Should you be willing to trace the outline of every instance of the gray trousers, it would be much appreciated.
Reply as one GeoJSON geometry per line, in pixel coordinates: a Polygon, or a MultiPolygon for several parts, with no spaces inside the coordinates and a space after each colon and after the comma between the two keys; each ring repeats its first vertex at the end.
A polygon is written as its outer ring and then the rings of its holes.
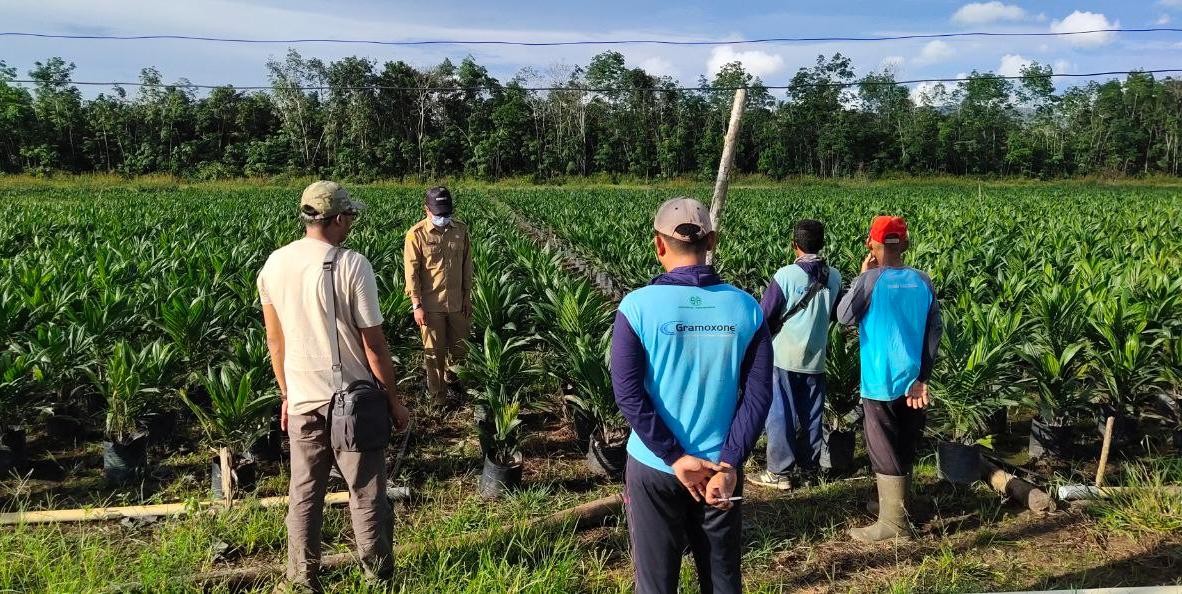
{"type": "Polygon", "coordinates": [[[331,448],[328,414],[330,406],[326,405],[307,414],[289,414],[288,431],[291,455],[291,474],[286,524],[288,531],[288,580],[298,583],[317,584],[320,563],[324,500],[334,460],[348,486],[350,515],[355,540],[364,571],[372,579],[389,580],[393,574],[392,544],[393,530],[392,514],[386,491],[386,475],[384,451],[356,452],[335,451],[331,448]]]}
{"type": "MultiPolygon", "coordinates": [[[[742,591],[740,566],[742,550],[741,500],[729,510],[723,511],[694,500],[674,475],[652,468],[628,456],[625,478],[625,502],[637,594],[676,594],[678,587],[682,558],[687,548],[692,554],[697,570],[701,594],[738,594],[742,591]]],[[[742,495],[743,478],[740,470],[734,496],[742,495]]]]}

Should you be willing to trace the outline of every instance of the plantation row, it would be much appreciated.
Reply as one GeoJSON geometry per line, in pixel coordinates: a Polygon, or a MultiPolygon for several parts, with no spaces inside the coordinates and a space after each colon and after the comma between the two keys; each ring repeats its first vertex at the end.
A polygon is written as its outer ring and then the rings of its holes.
{"type": "MultiPolygon", "coordinates": [[[[269,253],[303,233],[294,210],[296,191],[264,190],[141,192],[129,189],[94,196],[80,190],[43,190],[0,194],[0,252],[12,264],[0,272],[0,337],[0,410],[4,410],[5,466],[21,463],[25,430],[75,433],[102,426],[111,456],[104,456],[108,478],[124,482],[139,475],[149,433],[172,433],[176,418],[200,425],[206,445],[245,453],[281,436],[268,432],[276,415],[277,391],[271,375],[254,278],[269,253]]],[[[511,223],[510,215],[472,193],[461,194],[459,217],[471,224],[477,274],[473,290],[474,346],[462,375],[482,410],[479,437],[486,457],[508,465],[520,459],[521,413],[556,404],[557,386],[565,385],[587,439],[590,427],[603,427],[599,434],[616,434],[623,423],[614,409],[604,356],[612,307],[585,282],[566,274],[554,253],[540,249],[511,223]]],[[[347,245],[369,257],[376,272],[387,335],[412,408],[421,408],[421,346],[402,284],[402,241],[405,230],[422,216],[419,190],[363,190],[358,194],[371,204],[347,245]]]]}
{"type": "MultiPolygon", "coordinates": [[[[858,272],[869,220],[884,212],[906,217],[913,232],[907,263],[931,274],[943,307],[946,330],[931,387],[938,404],[932,408],[934,430],[944,439],[968,444],[990,435],[1003,412],[1019,405],[1035,413],[1033,453],[1070,451],[1079,424],[1112,414],[1118,415],[1116,441],[1126,444],[1138,441],[1138,421],[1151,417],[1161,420],[1182,446],[1182,209],[1176,189],[1051,186],[983,189],[962,185],[909,187],[885,185],[853,189],[820,185],[782,189],[732,189],[722,223],[719,265],[723,277],[758,296],[776,269],[790,261],[791,229],[799,218],[816,218],[827,224],[826,256],[848,283],[858,272]]],[[[659,272],[645,245],[651,241],[651,215],[668,192],[613,190],[567,192],[565,198],[552,190],[516,190],[504,199],[556,231],[592,262],[631,288],[642,285],[659,272]]],[[[838,340],[830,355],[831,425],[841,423],[843,406],[852,406],[857,388],[856,347],[838,340]]]]}
{"type": "MultiPolygon", "coordinates": [[[[932,427],[945,440],[970,444],[996,431],[999,413],[1025,408],[1035,414],[1032,454],[1072,452],[1080,425],[1109,414],[1119,414],[1118,442],[1136,443],[1139,421],[1155,416],[1178,440],[1182,430],[1182,224],[1180,199],[1168,190],[988,189],[875,186],[854,192],[834,187],[733,191],[722,224],[721,270],[725,278],[756,294],[788,256],[791,226],[801,217],[819,218],[828,225],[826,255],[849,283],[858,267],[867,220],[884,211],[908,217],[914,233],[908,262],[930,273],[943,302],[946,330],[932,389],[937,400],[932,427]]],[[[96,195],[80,189],[0,193],[0,255],[12,264],[0,272],[0,409],[4,428],[3,466],[21,462],[23,427],[68,433],[101,426],[116,455],[107,461],[110,479],[135,478],[148,430],[170,434],[175,419],[202,427],[205,445],[244,452],[282,438],[272,428],[276,398],[257,302],[255,276],[269,252],[299,236],[292,189],[138,191],[128,188],[96,195]]],[[[556,231],[587,260],[634,288],[658,272],[649,247],[652,211],[670,192],[603,190],[459,190],[459,217],[472,228],[475,262],[473,347],[461,375],[478,406],[475,428],[490,471],[516,481],[526,430],[522,414],[563,406],[593,471],[618,473],[626,427],[614,404],[606,361],[613,307],[589,283],[566,271],[556,251],[541,248],[517,226],[517,219],[556,231]]],[[[422,213],[420,191],[362,188],[357,194],[371,205],[347,244],[369,257],[377,274],[386,330],[411,408],[420,408],[420,344],[402,285],[402,237],[422,213]]],[[[857,337],[834,327],[829,359],[829,430],[846,431],[858,399],[857,337]]]]}

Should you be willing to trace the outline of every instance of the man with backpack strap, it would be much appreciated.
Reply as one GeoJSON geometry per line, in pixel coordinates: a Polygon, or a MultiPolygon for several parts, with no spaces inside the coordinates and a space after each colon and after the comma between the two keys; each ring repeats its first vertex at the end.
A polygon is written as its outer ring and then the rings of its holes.
{"type": "MultiPolygon", "coordinates": [[[[319,573],[324,501],[332,467],[338,468],[349,490],[350,517],[362,567],[370,580],[385,582],[393,578],[392,515],[387,496],[384,448],[388,435],[362,447],[336,447],[330,428],[336,420],[329,407],[352,386],[373,380],[380,410],[385,409],[398,431],[405,429],[410,415],[399,397],[388,389],[396,380],[383,329],[375,276],[370,262],[359,253],[341,248],[363,206],[336,182],[318,181],[307,187],[301,196],[300,213],[306,232],[305,236],[271,253],[257,279],[271,361],[281,395],[280,421],[290,440],[291,461],[288,512],[288,561],[286,589],[320,592],[319,573]]],[[[390,428],[381,413],[355,419],[356,435],[380,436],[390,428]]]]}
{"type": "Polygon", "coordinates": [[[773,378],[773,399],[766,423],[767,441],[767,469],[749,478],[754,484],[784,490],[792,489],[794,478],[805,479],[818,469],[823,435],[822,423],[825,393],[825,370],[829,324],[839,296],[841,279],[839,271],[826,263],[819,253],[824,245],[824,225],[819,221],[805,219],[795,225],[792,243],[796,258],[794,263],[780,268],[774,275],[763,294],[761,307],[773,338],[774,363],[773,378]]]}

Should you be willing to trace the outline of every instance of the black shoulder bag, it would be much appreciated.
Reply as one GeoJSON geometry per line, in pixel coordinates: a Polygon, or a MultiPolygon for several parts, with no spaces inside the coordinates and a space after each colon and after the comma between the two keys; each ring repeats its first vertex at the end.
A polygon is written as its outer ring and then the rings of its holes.
{"type": "Polygon", "coordinates": [[[337,390],[333,395],[330,410],[330,435],[331,447],[336,451],[363,452],[383,449],[389,441],[391,433],[391,422],[388,411],[386,391],[376,381],[358,380],[346,385],[343,378],[339,332],[337,326],[337,312],[334,276],[341,248],[332,247],[322,267],[322,277],[327,279],[327,291],[326,304],[331,323],[330,341],[332,352],[332,364],[333,382],[337,390]]]}

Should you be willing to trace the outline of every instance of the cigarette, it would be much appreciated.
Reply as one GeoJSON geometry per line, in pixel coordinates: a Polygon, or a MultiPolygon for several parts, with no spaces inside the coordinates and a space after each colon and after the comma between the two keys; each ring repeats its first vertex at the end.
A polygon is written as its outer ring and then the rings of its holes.
{"type": "Polygon", "coordinates": [[[738,501],[743,500],[743,497],[741,496],[734,496],[736,497],[731,497],[727,500],[730,501],[738,501]]]}

